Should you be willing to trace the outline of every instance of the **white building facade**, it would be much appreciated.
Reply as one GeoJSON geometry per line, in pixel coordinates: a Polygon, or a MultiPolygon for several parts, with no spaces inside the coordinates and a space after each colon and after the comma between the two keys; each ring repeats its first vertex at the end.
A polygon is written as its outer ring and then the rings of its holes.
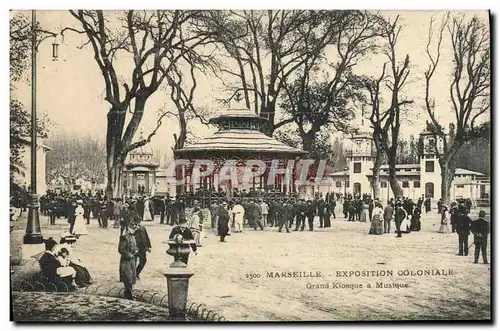
{"type": "MultiPolygon", "coordinates": [[[[442,151],[443,145],[442,141],[435,142],[433,133],[425,132],[421,134],[423,142],[423,153],[419,156],[420,162],[416,164],[396,164],[396,177],[406,197],[416,200],[420,197],[428,197],[435,201],[441,198],[441,170],[435,148],[442,151]]],[[[364,133],[351,137],[352,148],[348,153],[348,169],[330,174],[334,182],[331,191],[356,195],[373,194],[371,182],[374,156],[374,151],[372,137],[368,134],[364,133]]],[[[484,201],[489,201],[490,195],[490,178],[481,173],[467,169],[457,168],[451,187],[451,199],[469,198],[475,202],[484,201]]],[[[380,174],[381,198],[385,201],[392,197],[392,191],[390,187],[387,165],[382,165],[380,174]]]]}

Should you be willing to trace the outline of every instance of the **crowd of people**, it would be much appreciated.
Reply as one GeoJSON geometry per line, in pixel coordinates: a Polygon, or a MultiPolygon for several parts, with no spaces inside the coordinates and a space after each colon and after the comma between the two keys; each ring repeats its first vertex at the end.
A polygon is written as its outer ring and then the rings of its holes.
{"type": "MultiPolygon", "coordinates": [[[[49,193],[41,198],[41,212],[49,216],[50,224],[54,224],[58,218],[65,217],[69,225],[67,235],[61,236],[61,243],[57,244],[51,237],[47,243],[47,250],[40,260],[43,273],[48,277],[66,279],[71,286],[87,286],[91,281],[90,274],[80,261],[71,256],[71,247],[60,246],[70,240],[72,244],[81,236],[87,234],[86,225],[90,224],[90,219],[96,219],[102,229],[108,228],[108,221],[113,221],[113,228],[120,228],[120,237],[118,250],[120,254],[120,280],[125,286],[125,297],[133,299],[132,287],[138,279],[147,262],[147,253],[151,251],[152,245],[146,228],[141,223],[159,219],[160,223],[173,226],[169,237],[172,241],[180,236],[186,240],[193,240],[191,247],[194,253],[202,246],[206,227],[215,230],[221,243],[226,242],[228,236],[243,232],[245,227],[257,231],[275,227],[278,232],[305,231],[315,231],[315,224],[319,224],[319,228],[331,228],[338,204],[348,222],[368,222],[367,230],[369,235],[381,235],[395,232],[400,239],[402,234],[420,230],[422,209],[428,214],[432,210],[430,199],[422,197],[415,202],[411,199],[404,197],[389,200],[385,205],[368,195],[344,195],[336,193],[328,193],[324,196],[318,195],[313,199],[300,199],[295,196],[274,195],[260,195],[258,191],[238,194],[229,199],[222,195],[207,202],[195,195],[180,195],[175,198],[155,196],[141,196],[110,199],[101,192],[91,193],[49,193]],[[391,229],[393,222],[396,229],[391,229]]],[[[476,264],[482,252],[483,262],[487,263],[486,246],[489,227],[484,211],[480,211],[478,220],[473,222],[468,216],[471,207],[466,201],[454,202],[448,207],[439,201],[437,211],[441,216],[440,233],[449,233],[448,223],[459,236],[459,255],[468,256],[468,237],[471,231],[474,235],[476,264]]],[[[188,263],[187,255],[182,262],[188,263]]]]}

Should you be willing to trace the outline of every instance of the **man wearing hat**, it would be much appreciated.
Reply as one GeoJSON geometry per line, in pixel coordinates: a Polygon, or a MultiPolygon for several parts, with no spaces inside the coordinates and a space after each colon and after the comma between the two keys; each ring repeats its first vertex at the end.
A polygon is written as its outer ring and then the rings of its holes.
{"type": "MultiPolygon", "coordinates": [[[[187,221],[185,217],[181,217],[178,221],[180,223],[173,228],[172,229],[168,239],[172,240],[178,235],[182,236],[183,240],[191,240],[193,241],[190,245],[194,253],[197,254],[197,246],[194,242],[194,236],[193,235],[187,224],[187,221]]],[[[187,265],[189,256],[182,256],[182,261],[187,265]]]]}
{"type": "Polygon", "coordinates": [[[194,200],[193,204],[193,208],[191,221],[190,228],[197,246],[200,247],[202,246],[202,234],[203,226],[202,217],[199,215],[201,214],[200,205],[198,200],[194,200]]]}
{"type": "Polygon", "coordinates": [[[125,289],[124,293],[124,297],[132,300],[134,299],[133,292],[133,286],[136,282],[136,256],[138,253],[138,249],[135,237],[135,223],[129,223],[129,218],[126,218],[122,223],[120,239],[119,240],[118,252],[120,253],[120,261],[119,270],[120,280],[124,285],[125,289]]]}
{"type": "Polygon", "coordinates": [[[219,207],[217,211],[218,217],[218,234],[220,237],[220,242],[225,242],[225,237],[228,235],[229,231],[229,224],[230,216],[227,207],[227,202],[223,200],[221,207],[219,207]]]}
{"type": "Polygon", "coordinates": [[[261,198],[259,200],[259,206],[261,213],[261,221],[263,226],[266,227],[268,226],[268,219],[269,207],[267,203],[261,198]]]}
{"type": "Polygon", "coordinates": [[[475,254],[474,255],[474,263],[478,263],[480,251],[482,252],[483,263],[488,265],[487,253],[486,248],[487,250],[487,238],[490,231],[489,227],[489,223],[485,219],[486,214],[484,210],[479,211],[479,218],[471,223],[471,231],[474,235],[475,254]]]}
{"type": "Polygon", "coordinates": [[[291,204],[287,203],[287,201],[283,201],[279,208],[277,215],[278,219],[278,223],[279,229],[278,227],[278,232],[282,231],[284,225],[287,232],[288,233],[290,233],[289,225],[289,221],[293,216],[293,212],[291,204]]]}
{"type": "MultiPolygon", "coordinates": [[[[402,237],[401,232],[401,225],[406,218],[407,216],[405,211],[403,207],[403,203],[400,201],[399,200],[396,204],[395,217],[395,223],[397,235],[397,237],[402,237]]],[[[404,229],[405,231],[407,230],[405,229],[404,229]]]]}
{"type": "Polygon", "coordinates": [[[456,231],[458,235],[459,241],[459,251],[458,255],[463,256],[463,255],[468,256],[468,237],[470,233],[470,226],[472,221],[467,215],[466,207],[462,203],[458,207],[458,214],[456,224],[456,231]]]}
{"type": "Polygon", "coordinates": [[[261,210],[259,205],[253,200],[251,200],[248,207],[248,215],[249,223],[253,226],[254,230],[257,230],[257,225],[262,230],[264,230],[262,222],[261,223],[262,215],[261,210]]]}
{"type": "Polygon", "coordinates": [[[236,203],[232,206],[231,212],[234,218],[235,230],[236,233],[244,231],[243,230],[243,223],[244,215],[245,211],[243,206],[238,202],[234,202],[236,203]]]}
{"type": "Polygon", "coordinates": [[[130,226],[135,228],[134,234],[136,241],[138,252],[136,256],[136,260],[138,263],[136,269],[136,276],[139,281],[140,278],[140,274],[146,264],[147,260],[146,252],[150,253],[152,248],[150,239],[147,231],[145,227],[140,224],[140,216],[135,221],[131,221],[130,226]]]}

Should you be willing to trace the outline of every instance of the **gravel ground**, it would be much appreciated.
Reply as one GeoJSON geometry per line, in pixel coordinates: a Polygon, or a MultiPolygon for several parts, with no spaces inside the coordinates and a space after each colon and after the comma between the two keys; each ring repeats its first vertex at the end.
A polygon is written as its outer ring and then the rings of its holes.
{"type": "Polygon", "coordinates": [[[60,322],[98,322],[123,321],[152,322],[167,321],[168,311],[164,308],[129,300],[80,294],[46,293],[14,292],[12,298],[14,317],[15,322],[39,322],[43,321],[60,322]]]}
{"type": "MultiPolygon", "coordinates": [[[[246,228],[244,232],[227,237],[227,243],[220,243],[212,230],[205,231],[207,237],[197,256],[190,256],[189,266],[195,273],[190,282],[189,300],[202,303],[233,321],[353,320],[405,320],[422,319],[429,320],[490,319],[490,274],[490,265],[473,264],[473,257],[456,256],[458,248],[456,233],[438,234],[439,220],[437,213],[433,212],[422,218],[422,230],[397,238],[392,234],[377,236],[368,235],[369,223],[347,222],[343,219],[332,220],[332,228],[279,234],[275,228],[257,232],[246,228]],[[351,277],[337,277],[337,271],[391,271],[393,276],[351,277]],[[322,277],[270,278],[267,272],[289,272],[318,275],[322,277]],[[452,275],[406,276],[397,273],[442,270],[452,275]],[[396,282],[399,288],[377,288],[377,283],[387,286],[396,282]],[[329,288],[318,288],[327,284],[329,288]]],[[[79,239],[74,253],[85,262],[96,282],[118,283],[119,255],[117,251],[119,229],[99,229],[96,220],[92,220],[88,235],[79,239]]],[[[162,271],[173,259],[165,253],[170,226],[156,223],[145,223],[152,241],[153,249],[148,256],[148,263],[136,287],[140,289],[166,292],[166,280],[162,271]]],[[[53,236],[58,241],[60,232],[68,226],[62,218],[54,226],[48,226],[48,220],[42,218],[42,231],[45,236],[53,236]]],[[[25,223],[19,222],[11,237],[11,247],[16,247],[22,240],[25,223]]],[[[469,239],[472,244],[472,234],[469,239]]]]}

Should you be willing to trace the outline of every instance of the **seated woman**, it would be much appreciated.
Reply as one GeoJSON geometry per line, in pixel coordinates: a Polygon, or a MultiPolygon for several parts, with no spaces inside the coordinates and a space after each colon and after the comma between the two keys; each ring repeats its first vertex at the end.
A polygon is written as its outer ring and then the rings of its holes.
{"type": "Polygon", "coordinates": [[[59,278],[63,281],[67,282],[71,287],[71,289],[75,289],[77,285],[75,281],[76,273],[75,269],[69,266],[63,266],[57,258],[57,254],[56,250],[57,242],[54,241],[52,237],[45,241],[45,245],[46,251],[40,258],[39,263],[42,273],[49,281],[53,281],[59,278]]]}
{"type": "Polygon", "coordinates": [[[73,246],[77,239],[73,236],[69,234],[62,234],[60,243],[56,249],[58,250],[58,257],[61,263],[67,263],[68,266],[73,268],[76,272],[75,282],[78,286],[83,287],[88,285],[92,283],[93,281],[88,270],[82,262],[81,260],[73,256],[72,252],[73,250],[73,246]]]}

